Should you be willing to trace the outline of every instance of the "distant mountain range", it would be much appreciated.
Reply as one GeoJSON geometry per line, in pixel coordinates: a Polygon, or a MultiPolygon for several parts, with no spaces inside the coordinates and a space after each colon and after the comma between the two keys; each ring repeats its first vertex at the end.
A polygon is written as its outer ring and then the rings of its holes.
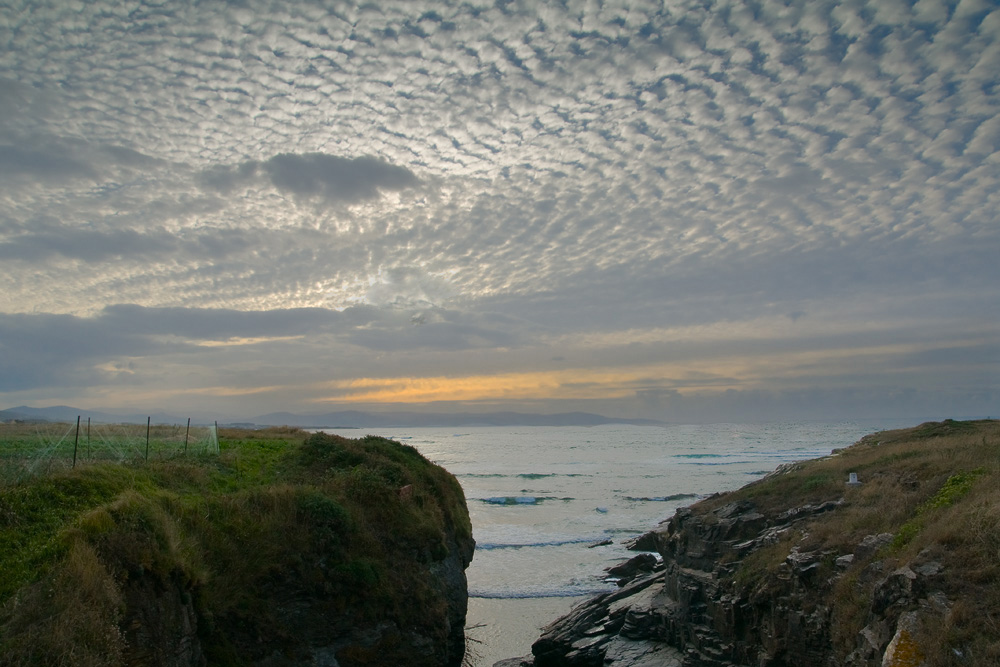
{"type": "Polygon", "coordinates": [[[146,423],[148,417],[154,424],[184,424],[187,419],[164,413],[136,414],[114,414],[105,412],[81,409],[68,406],[53,406],[42,408],[33,408],[25,406],[21,406],[0,411],[0,421],[9,421],[13,420],[26,421],[73,422],[80,416],[84,421],[89,418],[95,422],[102,423],[146,423]]]}
{"type": "MultiPolygon", "coordinates": [[[[225,419],[225,423],[243,426],[288,426],[320,428],[454,427],[465,426],[592,426],[610,424],[654,425],[664,423],[653,420],[611,418],[591,413],[577,412],[550,414],[538,414],[511,412],[467,413],[367,412],[357,411],[341,411],[327,413],[302,415],[286,412],[278,412],[240,420],[225,419]]],[[[120,414],[80,409],[67,406],[55,406],[43,408],[21,406],[0,411],[0,420],[74,422],[78,416],[101,423],[145,423],[148,416],[155,424],[183,424],[188,418],[163,413],[151,414],[120,414]]]]}

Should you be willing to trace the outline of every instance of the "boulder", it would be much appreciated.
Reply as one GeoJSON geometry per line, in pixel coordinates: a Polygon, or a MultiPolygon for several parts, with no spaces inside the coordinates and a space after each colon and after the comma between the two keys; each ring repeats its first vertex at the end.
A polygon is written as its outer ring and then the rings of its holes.
{"type": "Polygon", "coordinates": [[[606,571],[610,576],[622,579],[630,579],[640,572],[652,572],[658,562],[656,556],[649,553],[642,553],[620,564],[607,568],[606,571]]]}
{"type": "Polygon", "coordinates": [[[656,552],[657,548],[656,532],[650,531],[631,539],[624,543],[625,548],[630,551],[656,552]]]}

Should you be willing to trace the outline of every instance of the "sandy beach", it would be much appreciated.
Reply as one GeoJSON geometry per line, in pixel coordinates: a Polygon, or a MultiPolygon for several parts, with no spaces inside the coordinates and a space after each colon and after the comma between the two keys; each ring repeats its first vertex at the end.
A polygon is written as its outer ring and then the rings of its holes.
{"type": "Polygon", "coordinates": [[[589,599],[585,597],[549,597],[545,598],[526,598],[502,599],[470,598],[467,619],[467,650],[471,658],[469,667],[491,667],[496,661],[530,654],[531,645],[538,637],[540,628],[568,612],[574,604],[589,599]]]}

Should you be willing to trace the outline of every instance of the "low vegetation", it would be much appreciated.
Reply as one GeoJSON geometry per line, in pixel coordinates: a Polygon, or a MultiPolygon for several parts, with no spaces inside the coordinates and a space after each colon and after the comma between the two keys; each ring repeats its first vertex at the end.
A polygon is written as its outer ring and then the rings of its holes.
{"type": "Polygon", "coordinates": [[[445,602],[425,574],[430,563],[447,552],[449,539],[471,540],[471,529],[461,488],[450,474],[426,461],[414,448],[372,436],[354,440],[291,429],[220,430],[218,455],[180,453],[117,463],[89,461],[0,486],[0,665],[111,665],[132,662],[136,648],[128,618],[145,589],[176,591],[196,615],[198,638],[210,665],[246,664],[252,655],[293,655],[304,631],[298,619],[280,611],[289,597],[306,600],[325,611],[326,623],[352,624],[389,619],[401,626],[441,634],[440,613],[445,602]]]}
{"type": "Polygon", "coordinates": [[[835,649],[842,660],[856,645],[858,634],[870,619],[873,591],[879,579],[899,567],[935,563],[941,568],[931,581],[947,601],[938,623],[922,628],[924,658],[928,667],[951,665],[984,667],[1000,664],[1000,422],[993,420],[959,422],[949,420],[908,429],[882,432],[867,436],[853,446],[821,459],[790,465],[752,485],[699,503],[691,509],[709,518],[710,512],[736,500],[750,500],[763,513],[771,516],[791,507],[843,500],[836,509],[799,526],[775,545],[759,551],[734,568],[734,582],[744,590],[763,589],[780,584],[781,577],[774,576],[792,549],[825,554],[816,599],[832,609],[835,649]],[[838,555],[851,554],[866,536],[892,534],[880,549],[839,567],[834,563],[838,555]],[[851,472],[857,473],[861,486],[851,487],[845,484],[851,472]]]}
{"type": "Polygon", "coordinates": [[[172,458],[179,454],[218,453],[218,442],[214,427],[194,425],[136,424],[92,424],[86,421],[76,424],[44,422],[0,423],[0,486],[18,483],[34,477],[44,476],[80,465],[99,461],[114,462],[172,458]]]}

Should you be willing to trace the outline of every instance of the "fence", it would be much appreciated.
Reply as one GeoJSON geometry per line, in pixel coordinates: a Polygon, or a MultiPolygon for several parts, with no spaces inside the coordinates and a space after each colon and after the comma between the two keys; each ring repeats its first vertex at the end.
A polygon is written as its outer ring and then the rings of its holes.
{"type": "Polygon", "coordinates": [[[74,423],[0,423],[0,484],[10,484],[28,478],[92,461],[120,462],[172,457],[183,454],[219,454],[218,426],[191,425],[189,419],[186,425],[142,424],[121,424],[93,423],[79,419],[74,423]]]}

